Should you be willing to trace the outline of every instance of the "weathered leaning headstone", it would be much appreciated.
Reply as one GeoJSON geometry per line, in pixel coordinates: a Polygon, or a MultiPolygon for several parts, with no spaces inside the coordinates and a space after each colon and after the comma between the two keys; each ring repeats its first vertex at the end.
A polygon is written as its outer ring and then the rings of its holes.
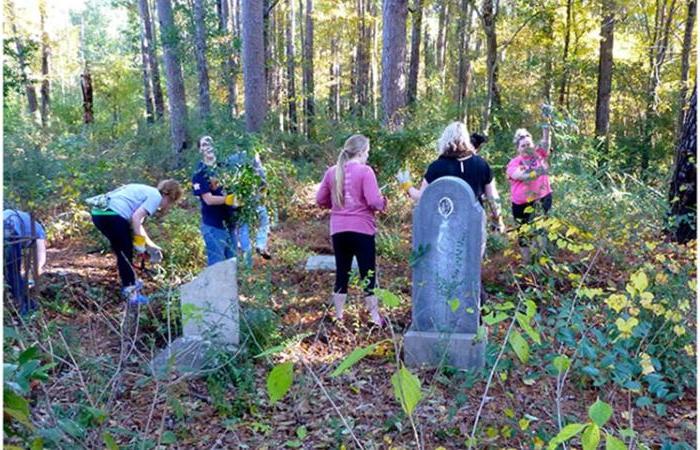
{"type": "Polygon", "coordinates": [[[216,356],[222,352],[234,353],[239,344],[239,310],[237,288],[236,258],[232,258],[207,267],[192,281],[180,287],[183,336],[178,338],[156,356],[151,364],[156,375],[160,376],[172,369],[182,374],[195,376],[216,364],[216,356]]]}
{"type": "Polygon", "coordinates": [[[442,364],[464,369],[483,367],[486,342],[485,332],[478,339],[481,280],[481,262],[482,248],[485,237],[485,217],[483,209],[471,188],[465,181],[455,177],[443,177],[433,182],[425,189],[413,215],[412,325],[404,337],[404,357],[406,365],[413,367],[425,365],[435,367],[442,364]]]}

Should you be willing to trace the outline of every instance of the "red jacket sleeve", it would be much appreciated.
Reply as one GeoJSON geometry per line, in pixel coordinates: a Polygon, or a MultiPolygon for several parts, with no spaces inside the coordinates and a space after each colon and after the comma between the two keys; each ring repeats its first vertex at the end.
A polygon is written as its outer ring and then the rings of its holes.
{"type": "Polygon", "coordinates": [[[321,183],[320,184],[319,189],[316,195],[316,204],[320,207],[326,209],[332,208],[331,193],[331,169],[327,170],[321,183]]]}
{"type": "Polygon", "coordinates": [[[364,175],[362,187],[363,195],[368,206],[372,209],[379,211],[383,211],[387,205],[387,201],[382,195],[379,189],[375,174],[371,167],[367,166],[367,170],[364,175]]]}

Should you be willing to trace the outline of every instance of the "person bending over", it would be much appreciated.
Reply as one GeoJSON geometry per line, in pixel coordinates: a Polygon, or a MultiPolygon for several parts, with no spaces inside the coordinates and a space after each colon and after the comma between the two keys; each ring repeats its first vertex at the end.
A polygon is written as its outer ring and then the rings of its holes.
{"type": "Polygon", "coordinates": [[[148,303],[149,298],[141,294],[142,281],[136,279],[136,275],[132,264],[134,251],[140,254],[147,253],[152,261],[162,261],[162,250],[149,237],[143,224],[146,218],[155,214],[159,209],[164,212],[179,201],[183,193],[180,184],[171,178],[160,182],[156,188],[142,184],[128,184],[108,193],[88,199],[88,203],[94,206],[91,213],[92,220],[98,230],[108,239],[115,254],[124,298],[131,303],[142,304],[148,303]]]}

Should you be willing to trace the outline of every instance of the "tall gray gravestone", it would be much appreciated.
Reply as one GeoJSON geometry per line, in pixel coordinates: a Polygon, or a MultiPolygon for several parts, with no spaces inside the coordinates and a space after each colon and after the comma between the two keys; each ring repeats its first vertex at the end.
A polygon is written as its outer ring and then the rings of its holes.
{"type": "Polygon", "coordinates": [[[193,280],[180,287],[183,336],[178,338],[156,356],[150,365],[158,377],[172,369],[179,373],[196,376],[215,364],[217,353],[222,351],[233,354],[239,344],[239,308],[237,290],[237,276],[236,259],[232,258],[207,267],[193,280]]]}
{"type": "Polygon", "coordinates": [[[404,337],[404,360],[409,367],[427,366],[436,367],[442,364],[464,369],[483,367],[486,342],[485,333],[478,339],[481,280],[481,260],[485,236],[485,214],[470,186],[464,181],[455,177],[442,177],[433,182],[425,189],[413,215],[412,325],[404,337]]]}

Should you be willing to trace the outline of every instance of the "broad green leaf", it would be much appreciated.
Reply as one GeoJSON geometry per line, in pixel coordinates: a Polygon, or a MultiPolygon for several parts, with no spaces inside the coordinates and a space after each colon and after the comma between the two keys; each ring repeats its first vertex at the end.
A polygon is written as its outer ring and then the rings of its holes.
{"type": "Polygon", "coordinates": [[[392,375],[391,380],[395,397],[400,403],[404,411],[410,416],[422,397],[421,384],[419,379],[409,371],[403,364],[400,369],[392,375]]]}
{"type": "Polygon", "coordinates": [[[600,428],[594,423],[589,424],[583,432],[581,442],[584,450],[596,450],[600,441],[600,428]]]}
{"type": "Polygon", "coordinates": [[[174,432],[168,430],[163,433],[161,440],[161,444],[169,445],[177,442],[177,437],[174,432]]]}
{"type": "Polygon", "coordinates": [[[119,446],[116,443],[116,441],[113,436],[109,433],[104,431],[103,435],[103,439],[105,446],[107,450],[119,450],[119,446]]]}
{"type": "Polygon", "coordinates": [[[19,364],[22,365],[27,363],[31,360],[35,359],[39,359],[40,356],[38,348],[35,346],[31,346],[25,350],[19,355],[18,360],[19,364]]]}
{"type": "Polygon", "coordinates": [[[496,304],[493,306],[495,310],[501,311],[505,311],[514,309],[516,305],[512,302],[508,301],[501,304],[496,304]]]}
{"type": "Polygon", "coordinates": [[[518,312],[515,316],[518,323],[534,343],[541,344],[541,339],[539,333],[529,324],[529,320],[530,320],[527,316],[523,314],[518,312]]]}
{"type": "Polygon", "coordinates": [[[301,426],[297,428],[296,432],[297,436],[299,439],[303,439],[307,436],[308,432],[306,427],[305,426],[301,426]]]}
{"type": "Polygon", "coordinates": [[[554,367],[557,371],[560,374],[564,373],[570,366],[570,359],[565,355],[560,355],[556,357],[555,357],[552,363],[554,367]]]}
{"type": "Polygon", "coordinates": [[[515,352],[519,359],[523,364],[527,363],[529,356],[529,345],[519,332],[513,329],[510,334],[508,339],[511,346],[515,352]]]}
{"type": "Polygon", "coordinates": [[[560,444],[568,440],[582,431],[586,426],[586,424],[577,423],[573,423],[565,426],[548,444],[548,450],[554,450],[560,444]]]}
{"type": "Polygon", "coordinates": [[[379,344],[388,341],[386,340],[369,345],[370,346],[365,347],[357,348],[347,356],[335,370],[331,373],[331,377],[336,377],[342,374],[352,367],[356,363],[374,351],[379,344]]]}
{"type": "Polygon", "coordinates": [[[401,298],[389,291],[384,289],[378,288],[374,290],[374,294],[380,299],[384,307],[389,308],[394,308],[399,306],[401,302],[401,298]]]}
{"type": "Polygon", "coordinates": [[[527,300],[525,303],[526,307],[526,315],[529,319],[533,318],[536,313],[537,309],[535,302],[531,300],[527,300]]]}
{"type": "Polygon", "coordinates": [[[507,319],[509,317],[506,313],[500,312],[497,313],[493,312],[483,317],[484,322],[488,325],[493,325],[497,323],[507,319]]]}
{"type": "Polygon", "coordinates": [[[482,326],[477,327],[477,331],[475,339],[476,342],[482,342],[485,338],[487,333],[486,332],[486,327],[482,326]]]}
{"type": "Polygon", "coordinates": [[[460,303],[459,299],[455,298],[449,302],[449,305],[452,313],[456,312],[459,307],[460,303]]]}
{"type": "Polygon", "coordinates": [[[606,434],[606,443],[605,450],[627,450],[627,446],[625,445],[623,441],[614,436],[610,434],[606,434]]]}
{"type": "Polygon", "coordinates": [[[36,437],[32,442],[30,446],[30,450],[43,450],[44,448],[44,441],[42,437],[36,437]]]}
{"type": "Polygon", "coordinates": [[[608,404],[597,399],[595,403],[589,407],[589,417],[594,423],[600,427],[604,426],[610,418],[613,412],[612,407],[608,404]]]}
{"type": "Polygon", "coordinates": [[[286,362],[276,365],[269,373],[267,379],[267,389],[268,395],[272,404],[283,398],[286,394],[291,386],[293,381],[293,362],[286,362]]]}
{"type": "Polygon", "coordinates": [[[530,420],[526,419],[527,418],[523,418],[518,421],[519,428],[523,431],[526,431],[528,428],[530,424],[530,420]]]}
{"type": "Polygon", "coordinates": [[[10,389],[5,388],[3,398],[3,412],[16,420],[26,426],[33,429],[33,425],[29,419],[29,405],[28,401],[10,389]]]}
{"type": "Polygon", "coordinates": [[[648,286],[648,280],[647,275],[641,270],[631,276],[631,282],[633,286],[637,291],[641,293],[641,292],[645,291],[648,286]]]}

